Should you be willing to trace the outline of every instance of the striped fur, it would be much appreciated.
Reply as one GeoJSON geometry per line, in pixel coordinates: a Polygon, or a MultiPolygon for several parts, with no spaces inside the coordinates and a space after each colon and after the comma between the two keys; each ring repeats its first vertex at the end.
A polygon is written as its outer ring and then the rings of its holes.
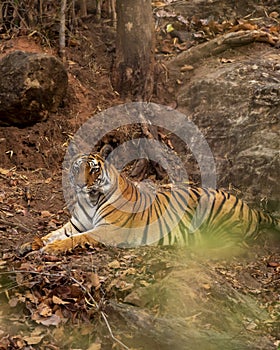
{"type": "Polygon", "coordinates": [[[184,184],[176,185],[169,185],[146,189],[142,189],[119,173],[113,165],[106,161],[98,154],[82,155],[74,161],[70,173],[70,179],[76,193],[77,199],[70,221],[61,228],[49,234],[43,238],[44,246],[42,250],[49,253],[65,252],[79,245],[83,246],[94,245],[98,242],[122,246],[133,246],[150,244],[169,245],[176,243],[187,245],[196,245],[207,241],[212,246],[228,246],[251,241],[257,238],[259,230],[266,227],[273,227],[280,231],[280,225],[279,220],[263,212],[252,209],[243,201],[233,195],[221,190],[207,189],[184,184]]]}

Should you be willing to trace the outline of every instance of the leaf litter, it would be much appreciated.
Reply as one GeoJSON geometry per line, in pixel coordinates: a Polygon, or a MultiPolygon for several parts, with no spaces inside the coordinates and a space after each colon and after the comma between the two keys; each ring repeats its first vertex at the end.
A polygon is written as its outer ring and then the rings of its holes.
{"type": "MultiPolygon", "coordinates": [[[[98,247],[89,252],[77,250],[71,255],[61,256],[58,261],[49,261],[48,257],[38,254],[19,259],[16,255],[8,257],[7,262],[9,266],[14,265],[9,273],[2,274],[12,281],[2,286],[2,291],[8,290],[6,294],[2,296],[9,306],[8,317],[13,324],[17,324],[26,329],[13,336],[4,335],[0,341],[1,349],[8,349],[11,345],[18,349],[23,349],[27,346],[45,348],[49,344],[56,346],[65,346],[78,342],[91,341],[93,348],[102,344],[95,339],[101,339],[104,332],[104,319],[101,333],[100,328],[100,323],[103,316],[108,323],[107,334],[113,333],[110,324],[110,316],[101,313],[106,309],[106,304],[112,300],[121,301],[141,307],[148,307],[158,312],[160,306],[156,302],[142,297],[141,292],[158,281],[168,276],[171,271],[182,268],[183,262],[178,259],[176,249],[166,248],[159,250],[155,247],[143,247],[136,250],[124,250],[102,247],[98,247]],[[64,335],[61,339],[51,337],[52,330],[76,330],[81,330],[67,340],[64,335]],[[91,325],[88,329],[85,325],[91,325]]],[[[275,335],[279,326],[280,308],[275,303],[279,296],[280,276],[280,261],[278,256],[259,257],[248,264],[248,259],[234,259],[230,262],[216,260],[205,262],[205,270],[210,269],[220,275],[237,290],[244,294],[256,295],[262,306],[269,312],[270,318],[262,323],[261,327],[269,329],[275,335]]],[[[212,285],[208,282],[202,282],[200,288],[211,295],[212,285]]],[[[246,327],[251,330],[261,325],[244,320],[246,327]]]]}

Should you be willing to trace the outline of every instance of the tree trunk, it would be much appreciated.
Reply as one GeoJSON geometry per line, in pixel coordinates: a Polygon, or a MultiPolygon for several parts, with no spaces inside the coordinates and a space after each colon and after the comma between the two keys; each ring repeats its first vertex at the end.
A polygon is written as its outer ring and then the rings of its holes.
{"type": "Polygon", "coordinates": [[[66,17],[66,10],[67,0],[61,0],[60,19],[59,39],[59,53],[61,58],[64,63],[65,60],[65,33],[66,23],[65,25],[66,17]]]}
{"type": "Polygon", "coordinates": [[[84,18],[82,17],[87,17],[87,4],[86,0],[80,0],[80,3],[79,1],[80,5],[81,17],[84,18]]]}
{"type": "Polygon", "coordinates": [[[146,101],[150,99],[153,89],[153,74],[154,52],[154,28],[151,4],[151,0],[119,0],[117,3],[117,31],[116,54],[116,58],[114,70],[112,78],[115,89],[119,92],[122,97],[127,97],[131,100],[138,101],[146,101]]]}

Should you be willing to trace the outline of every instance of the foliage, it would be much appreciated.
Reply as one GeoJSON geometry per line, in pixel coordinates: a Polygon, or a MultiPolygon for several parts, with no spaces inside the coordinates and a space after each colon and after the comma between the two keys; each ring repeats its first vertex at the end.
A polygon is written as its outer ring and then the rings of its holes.
{"type": "MultiPolygon", "coordinates": [[[[43,43],[48,44],[57,45],[57,41],[60,27],[62,2],[58,0],[6,0],[0,4],[0,38],[5,39],[9,39],[16,36],[26,35],[39,37],[43,43]]],[[[76,5],[77,1],[71,0],[67,1],[66,14],[66,23],[68,38],[70,33],[73,33],[77,26],[79,13],[79,7],[76,5]]]]}

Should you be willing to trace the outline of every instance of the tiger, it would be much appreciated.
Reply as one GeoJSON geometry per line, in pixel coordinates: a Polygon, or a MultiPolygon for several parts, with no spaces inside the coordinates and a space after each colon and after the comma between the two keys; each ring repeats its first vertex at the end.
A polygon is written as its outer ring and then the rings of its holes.
{"type": "MultiPolygon", "coordinates": [[[[84,247],[93,247],[100,243],[123,247],[133,247],[141,245],[173,245],[196,246],[208,241],[215,246],[233,246],[237,244],[249,244],[257,239],[261,229],[270,227],[280,231],[280,220],[263,211],[250,208],[246,202],[229,192],[219,189],[205,188],[186,183],[141,187],[116,169],[114,165],[97,152],[79,156],[73,162],[70,168],[70,182],[74,189],[76,199],[70,220],[62,227],[50,233],[43,237],[40,251],[49,254],[58,254],[70,251],[79,246],[84,247]]],[[[21,252],[25,253],[31,250],[32,244],[27,242],[21,248],[21,252]]]]}

